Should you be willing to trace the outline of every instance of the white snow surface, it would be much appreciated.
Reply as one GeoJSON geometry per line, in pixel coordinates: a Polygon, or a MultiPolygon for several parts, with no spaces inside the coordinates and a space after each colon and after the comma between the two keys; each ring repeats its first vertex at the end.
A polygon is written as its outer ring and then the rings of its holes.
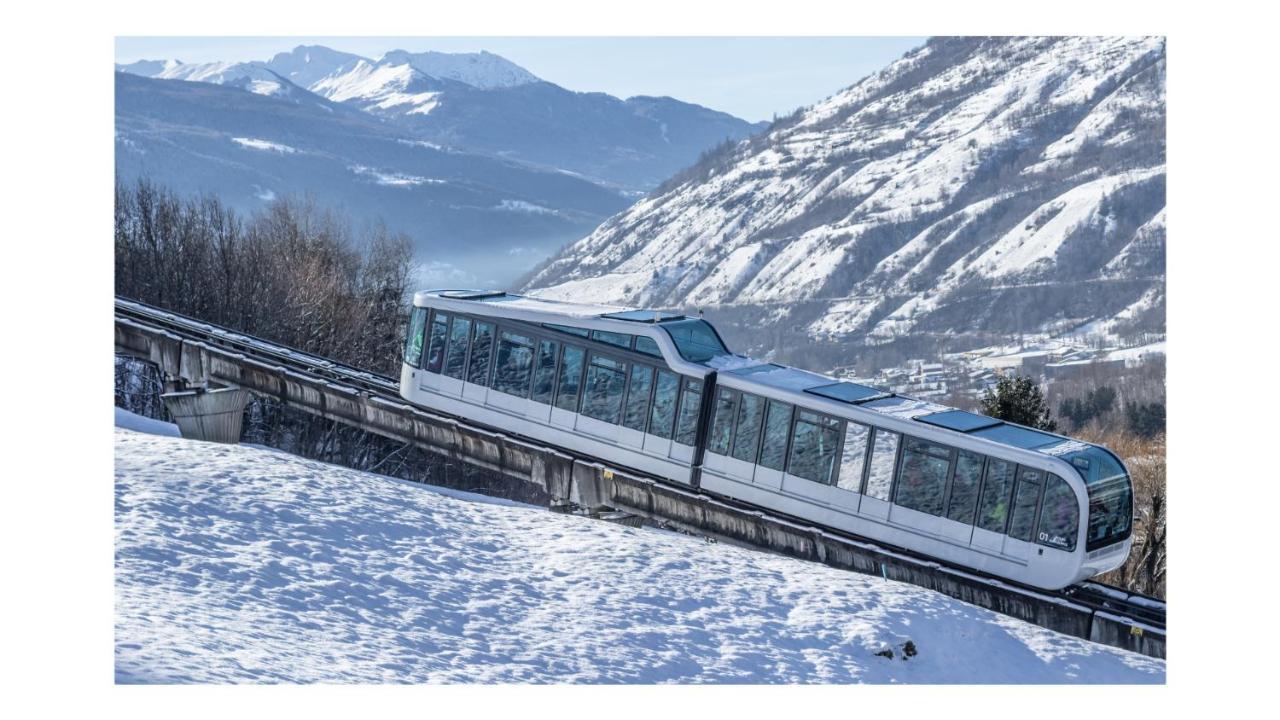
{"type": "Polygon", "coordinates": [[[281,154],[291,154],[297,152],[297,149],[290,146],[258,138],[238,137],[234,137],[230,139],[243,147],[251,149],[274,152],[281,154]]]}
{"type": "Polygon", "coordinates": [[[635,529],[330,466],[262,448],[212,444],[137,432],[165,426],[117,411],[115,438],[115,668],[120,683],[433,682],[638,683],[1164,682],[1165,662],[1071,638],[908,585],[652,529],[635,529]],[[909,638],[919,654],[903,661],[901,649],[909,638]],[[893,660],[873,654],[887,648],[895,650],[893,660]]]}

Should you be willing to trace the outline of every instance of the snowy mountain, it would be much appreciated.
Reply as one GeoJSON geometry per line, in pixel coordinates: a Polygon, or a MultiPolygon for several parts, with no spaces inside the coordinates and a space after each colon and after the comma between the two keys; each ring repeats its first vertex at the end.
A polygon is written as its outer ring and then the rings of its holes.
{"type": "Polygon", "coordinates": [[[637,529],[322,464],[264,448],[182,440],[173,426],[117,410],[114,449],[114,644],[117,683],[495,683],[1162,683],[1166,662],[1069,637],[909,585],[651,528],[637,529]]]}
{"type": "Polygon", "coordinates": [[[226,85],[151,79],[116,72],[115,113],[116,175],[126,182],[142,176],[189,195],[212,191],[232,206],[247,212],[278,196],[307,194],[325,206],[342,210],[362,225],[379,219],[414,239],[418,257],[429,272],[419,279],[422,284],[482,285],[507,283],[569,240],[579,238],[630,202],[616,191],[565,173],[490,156],[443,149],[348,105],[323,99],[272,72],[278,90],[265,95],[252,92],[253,75],[234,77],[226,68],[210,71],[228,80],[226,85]],[[484,275],[458,270],[459,265],[483,270],[484,275]]]}
{"type": "Polygon", "coordinates": [[[993,336],[1050,331],[1097,321],[1120,333],[1163,329],[1165,221],[1165,47],[1162,38],[943,38],[931,40],[882,71],[740,143],[725,147],[572,245],[531,277],[528,287],[542,297],[645,306],[704,308],[728,322],[750,318],[754,338],[867,346],[930,337],[957,347],[993,336]]]}
{"type": "Polygon", "coordinates": [[[116,67],[120,71],[156,78],[231,84],[262,94],[281,91],[280,80],[393,123],[425,141],[466,152],[481,153],[564,170],[637,195],[697,160],[700,154],[725,140],[739,140],[764,127],[720,112],[668,98],[632,98],[626,101],[601,93],[576,93],[542,80],[512,62],[488,52],[458,54],[393,50],[375,60],[318,46],[300,46],[265,62],[188,64],[175,61],[145,61],[116,67]]]}

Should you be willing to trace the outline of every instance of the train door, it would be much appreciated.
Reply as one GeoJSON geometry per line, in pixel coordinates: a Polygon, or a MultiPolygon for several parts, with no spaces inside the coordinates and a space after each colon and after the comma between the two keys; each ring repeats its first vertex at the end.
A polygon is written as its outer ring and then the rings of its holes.
{"type": "Polygon", "coordinates": [[[528,412],[530,418],[544,424],[549,424],[551,420],[559,357],[559,343],[551,340],[539,340],[533,376],[533,384],[528,412]]]}
{"type": "Polygon", "coordinates": [[[582,375],[584,371],[586,352],[583,347],[571,345],[563,345],[557,374],[555,398],[550,414],[550,421],[552,425],[572,430],[575,426],[581,391],[582,375]]]}
{"type": "Polygon", "coordinates": [[[473,328],[465,381],[462,392],[464,399],[483,404],[487,399],[495,330],[494,323],[483,321],[475,321],[473,328]]]}
{"type": "Polygon", "coordinates": [[[879,428],[873,430],[871,456],[867,471],[865,489],[861,497],[858,511],[860,516],[881,521],[887,521],[890,513],[893,481],[897,465],[901,439],[901,434],[879,428]]]}
{"type": "Polygon", "coordinates": [[[622,416],[622,423],[617,432],[618,444],[634,450],[643,450],[645,443],[646,430],[653,391],[655,368],[643,364],[633,363],[629,370],[622,416]]]}
{"type": "Polygon", "coordinates": [[[1045,477],[1045,473],[1037,468],[1019,467],[1010,518],[1009,529],[1004,541],[1004,555],[1025,562],[1029,561],[1034,553],[1034,534],[1045,477]]]}
{"type": "Polygon", "coordinates": [[[701,403],[703,384],[700,379],[683,378],[674,433],[669,454],[671,459],[685,465],[691,464],[693,460],[701,411],[701,403]]]}
{"type": "Polygon", "coordinates": [[[1003,553],[1005,536],[1008,527],[1009,511],[1012,502],[1016,467],[1014,463],[994,458],[988,458],[981,486],[977,515],[972,535],[971,546],[978,549],[995,553],[1003,553]]]}
{"type": "Polygon", "coordinates": [[[674,373],[663,369],[658,369],[655,374],[654,387],[649,413],[648,427],[643,442],[644,452],[661,457],[670,457],[680,386],[680,377],[674,373]]]}

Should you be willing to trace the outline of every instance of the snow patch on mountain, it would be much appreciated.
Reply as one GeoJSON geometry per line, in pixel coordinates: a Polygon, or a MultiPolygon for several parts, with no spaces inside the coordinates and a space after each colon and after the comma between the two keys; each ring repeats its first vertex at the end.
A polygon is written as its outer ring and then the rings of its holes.
{"type": "Polygon", "coordinates": [[[258,138],[238,137],[231,137],[232,142],[250,149],[273,152],[281,154],[290,154],[298,152],[297,149],[290,146],[258,138]]]}

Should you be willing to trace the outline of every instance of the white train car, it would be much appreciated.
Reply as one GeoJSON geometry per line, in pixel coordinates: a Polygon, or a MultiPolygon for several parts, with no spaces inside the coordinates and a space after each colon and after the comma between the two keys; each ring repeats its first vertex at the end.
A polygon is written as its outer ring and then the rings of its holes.
{"type": "Polygon", "coordinates": [[[411,402],[606,461],[611,464],[1036,587],[1058,589],[1122,565],[1131,547],[1132,486],[1121,461],[1102,447],[814,373],[733,355],[707,321],[654,311],[548,301],[500,292],[443,290],[416,293],[402,365],[401,395],[411,402]]]}

